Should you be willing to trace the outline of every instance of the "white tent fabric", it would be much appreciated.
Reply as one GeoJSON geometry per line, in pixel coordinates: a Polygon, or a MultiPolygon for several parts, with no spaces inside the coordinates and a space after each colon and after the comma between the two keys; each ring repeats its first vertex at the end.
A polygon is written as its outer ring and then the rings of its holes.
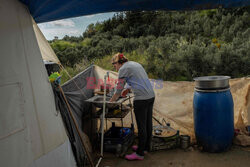
{"type": "Polygon", "coordinates": [[[50,85],[45,67],[42,60],[41,52],[38,45],[32,23],[32,19],[26,7],[17,0],[0,0],[0,53],[1,57],[0,66],[0,129],[0,166],[9,167],[29,167],[27,166],[36,167],[44,166],[53,167],[59,166],[61,167],[76,166],[75,162],[60,114],[56,111],[52,89],[50,85]]]}
{"type": "Polygon", "coordinates": [[[35,22],[34,21],[32,18],[33,24],[33,26],[36,37],[39,47],[40,48],[43,60],[45,60],[49,62],[53,62],[59,64],[60,64],[60,62],[58,58],[51,47],[50,46],[46,39],[35,22]]]}

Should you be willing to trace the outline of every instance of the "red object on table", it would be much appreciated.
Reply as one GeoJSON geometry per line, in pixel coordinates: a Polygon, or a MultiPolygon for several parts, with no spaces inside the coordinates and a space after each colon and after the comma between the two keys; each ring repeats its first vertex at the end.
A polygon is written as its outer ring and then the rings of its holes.
{"type": "Polygon", "coordinates": [[[129,89],[125,89],[124,91],[123,89],[121,96],[123,97],[127,97],[125,96],[129,93],[129,89]]]}

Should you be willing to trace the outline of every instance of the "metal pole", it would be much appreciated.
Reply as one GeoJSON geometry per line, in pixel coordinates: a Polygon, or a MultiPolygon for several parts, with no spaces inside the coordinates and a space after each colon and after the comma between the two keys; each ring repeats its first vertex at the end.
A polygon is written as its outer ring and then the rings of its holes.
{"type": "Polygon", "coordinates": [[[103,105],[103,110],[101,120],[102,118],[101,125],[101,134],[102,132],[101,137],[101,157],[99,159],[97,165],[96,163],[96,167],[98,167],[100,163],[103,158],[103,151],[104,135],[104,121],[105,117],[106,101],[106,79],[107,75],[109,78],[109,72],[106,73],[108,74],[104,76],[104,90],[103,105]]]}
{"type": "Polygon", "coordinates": [[[102,119],[101,130],[101,134],[102,132],[101,137],[101,155],[103,158],[103,149],[104,135],[104,123],[105,115],[106,101],[106,74],[104,77],[104,90],[103,105],[102,119]]]}
{"type": "Polygon", "coordinates": [[[96,167],[98,167],[102,159],[102,157],[100,157],[97,164],[96,163],[96,167]]]}

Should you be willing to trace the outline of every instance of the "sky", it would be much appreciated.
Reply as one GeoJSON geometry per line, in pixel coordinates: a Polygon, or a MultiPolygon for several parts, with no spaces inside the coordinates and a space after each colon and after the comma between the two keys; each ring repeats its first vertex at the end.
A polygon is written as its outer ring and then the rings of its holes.
{"type": "Polygon", "coordinates": [[[60,39],[64,37],[65,35],[72,36],[80,36],[86,29],[89,24],[94,23],[101,22],[110,18],[112,18],[115,13],[113,12],[109,12],[111,13],[106,13],[91,15],[66,19],[49,22],[38,24],[39,27],[47,40],[52,40],[56,36],[60,39]]]}

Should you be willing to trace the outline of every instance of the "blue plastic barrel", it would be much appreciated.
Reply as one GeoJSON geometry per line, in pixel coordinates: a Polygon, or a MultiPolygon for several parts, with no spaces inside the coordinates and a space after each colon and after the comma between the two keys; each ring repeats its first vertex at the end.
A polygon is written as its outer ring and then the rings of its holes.
{"type": "Polygon", "coordinates": [[[219,80],[225,76],[214,76],[212,77],[201,77],[195,78],[196,84],[194,95],[193,103],[194,115],[194,127],[196,138],[198,145],[202,146],[204,151],[213,152],[222,152],[227,150],[231,147],[234,134],[234,110],[233,99],[230,90],[228,82],[229,78],[225,80],[219,80]]]}

